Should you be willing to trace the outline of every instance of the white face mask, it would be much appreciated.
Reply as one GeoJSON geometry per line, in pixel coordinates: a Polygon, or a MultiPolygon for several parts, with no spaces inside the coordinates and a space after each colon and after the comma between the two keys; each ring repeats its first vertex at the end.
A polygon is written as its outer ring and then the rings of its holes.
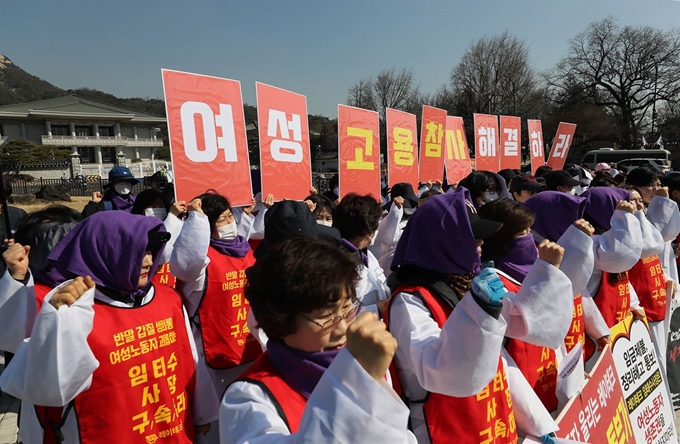
{"type": "Polygon", "coordinates": [[[339,187],[335,187],[334,189],[333,187],[333,192],[337,195],[339,196],[339,187]]]}
{"type": "Polygon", "coordinates": [[[220,227],[217,227],[217,231],[220,239],[228,241],[235,239],[237,235],[237,225],[235,221],[231,223],[220,227]]]}
{"type": "Polygon", "coordinates": [[[483,204],[488,203],[499,199],[498,194],[497,192],[487,192],[482,202],[483,204]]]}
{"type": "Polygon", "coordinates": [[[114,185],[114,189],[119,195],[123,195],[124,196],[130,194],[132,184],[129,182],[119,182],[115,184],[114,185]]]}
{"type": "Polygon", "coordinates": [[[144,211],[144,215],[148,217],[155,217],[161,220],[164,220],[167,216],[167,210],[164,208],[146,208],[144,211]]]}
{"type": "Polygon", "coordinates": [[[572,188],[571,191],[570,191],[567,193],[575,196],[576,194],[576,189],[574,188],[572,188]]]}
{"type": "Polygon", "coordinates": [[[370,245],[372,246],[376,243],[375,242],[377,235],[378,231],[375,231],[373,234],[373,238],[372,236],[370,245]]]}
{"type": "Polygon", "coordinates": [[[328,227],[332,227],[332,222],[323,220],[317,220],[317,222],[320,226],[321,225],[328,227]]]}

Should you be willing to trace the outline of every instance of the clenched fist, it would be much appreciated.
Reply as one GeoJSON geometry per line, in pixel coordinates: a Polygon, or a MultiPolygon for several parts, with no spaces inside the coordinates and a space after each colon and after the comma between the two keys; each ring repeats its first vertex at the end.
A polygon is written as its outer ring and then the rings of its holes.
{"type": "Polygon", "coordinates": [[[82,277],[78,277],[68,284],[61,287],[52,297],[49,303],[57,309],[66,303],[69,307],[73,304],[88,290],[94,287],[95,283],[89,275],[84,278],[82,277]]]}
{"type": "Polygon", "coordinates": [[[29,266],[29,258],[30,246],[26,246],[10,241],[7,250],[2,255],[4,261],[10,274],[15,280],[22,281],[24,280],[29,266]]]}
{"type": "Polygon", "coordinates": [[[658,188],[654,191],[654,195],[657,196],[668,198],[669,198],[669,188],[664,186],[658,188]]]}
{"type": "Polygon", "coordinates": [[[581,231],[590,237],[594,234],[594,229],[592,225],[584,219],[580,219],[576,221],[573,225],[581,231]]]}
{"type": "Polygon", "coordinates": [[[634,214],[636,210],[636,206],[632,203],[627,201],[619,201],[616,206],[616,210],[619,210],[627,212],[631,214],[634,214]]]}
{"type": "Polygon", "coordinates": [[[202,209],[202,201],[199,199],[193,199],[189,204],[187,208],[189,212],[196,212],[204,215],[204,211],[202,209]]]}
{"type": "Polygon", "coordinates": [[[564,250],[561,246],[554,242],[548,240],[544,240],[539,244],[538,249],[538,254],[539,258],[549,263],[559,269],[564,255],[564,250]]]}
{"type": "Polygon", "coordinates": [[[354,357],[359,363],[376,381],[381,382],[385,375],[397,349],[397,340],[386,330],[386,326],[383,322],[379,321],[374,313],[365,313],[349,324],[347,332],[347,348],[354,357]]]}

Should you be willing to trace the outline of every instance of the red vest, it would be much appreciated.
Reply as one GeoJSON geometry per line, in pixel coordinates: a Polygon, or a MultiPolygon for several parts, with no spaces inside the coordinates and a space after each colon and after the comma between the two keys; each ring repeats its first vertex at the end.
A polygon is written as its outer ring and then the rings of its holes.
{"type": "Polygon", "coordinates": [[[616,274],[603,272],[601,284],[594,298],[594,300],[605,321],[610,328],[625,318],[630,314],[630,298],[629,281],[627,272],[616,274]]]}
{"type": "Polygon", "coordinates": [[[88,343],[100,365],[93,374],[91,386],[73,400],[82,444],[92,444],[110,441],[129,443],[193,443],[195,438],[194,423],[190,408],[194,397],[195,365],[188,336],[180,297],[170,287],[158,286],[153,300],[142,307],[115,307],[95,301],[94,308],[95,313],[93,330],[88,339],[88,343]]]}
{"type": "Polygon", "coordinates": [[[53,290],[53,287],[48,286],[34,281],[34,290],[38,311],[39,311],[42,305],[45,298],[49,292],[53,290]]]}
{"type": "Polygon", "coordinates": [[[210,246],[208,253],[210,260],[206,273],[206,283],[204,293],[195,315],[198,319],[198,325],[201,332],[206,362],[213,369],[224,369],[233,367],[255,360],[262,352],[261,347],[255,338],[250,333],[247,324],[249,304],[242,293],[246,282],[245,270],[254,264],[255,260],[250,249],[245,257],[237,258],[222,254],[210,246]]]}
{"type": "Polygon", "coordinates": [[[249,239],[248,242],[250,246],[252,251],[256,251],[256,250],[263,240],[264,239],[249,239]]]}
{"type": "Polygon", "coordinates": [[[152,283],[156,286],[161,285],[165,285],[175,289],[177,278],[170,272],[170,266],[169,262],[160,265],[152,279],[152,283]]]}
{"type": "MultiPolygon", "coordinates": [[[[429,392],[423,403],[424,414],[432,444],[456,442],[466,443],[471,442],[502,444],[517,443],[518,439],[515,420],[507,378],[502,360],[499,355],[497,373],[493,380],[477,395],[460,398],[429,392]]],[[[437,324],[442,327],[452,312],[452,307],[438,295],[431,293],[426,287],[399,287],[394,294],[404,292],[420,296],[437,324]]],[[[385,321],[389,322],[386,315],[385,321]]]]}
{"type": "Polygon", "coordinates": [[[572,323],[564,341],[567,353],[571,351],[575,346],[579,341],[584,348],[585,346],[585,328],[581,293],[574,298],[573,307],[572,323]]]}
{"type": "MultiPolygon", "coordinates": [[[[505,347],[506,351],[510,354],[520,370],[544,405],[548,411],[553,411],[557,409],[558,405],[558,401],[556,396],[557,376],[557,363],[555,351],[546,347],[542,347],[527,343],[521,340],[509,338],[506,342],[505,347]]],[[[515,293],[519,290],[520,285],[510,280],[505,276],[499,273],[499,276],[507,291],[515,293]]]]}
{"type": "Polygon", "coordinates": [[[637,294],[639,298],[641,306],[645,309],[646,316],[649,321],[661,321],[665,319],[667,299],[666,294],[666,282],[660,261],[658,255],[654,255],[638,261],[635,266],[628,271],[628,275],[630,282],[637,294]]]}
{"type": "Polygon", "coordinates": [[[274,403],[277,411],[287,426],[291,434],[298,431],[300,421],[303,415],[307,400],[287,384],[280,373],[273,365],[267,353],[265,352],[237,378],[237,381],[247,381],[258,385],[267,393],[274,403]]]}

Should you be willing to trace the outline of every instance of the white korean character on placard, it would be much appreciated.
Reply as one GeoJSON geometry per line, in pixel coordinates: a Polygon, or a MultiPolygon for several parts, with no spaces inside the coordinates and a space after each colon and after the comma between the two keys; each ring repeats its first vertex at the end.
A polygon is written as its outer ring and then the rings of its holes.
{"type": "Polygon", "coordinates": [[[495,128],[481,126],[478,130],[478,134],[479,152],[480,156],[487,157],[492,157],[496,156],[496,143],[495,128]]]}
{"type": "Polygon", "coordinates": [[[267,135],[276,139],[271,142],[270,150],[272,158],[277,161],[296,163],[302,162],[303,158],[303,151],[301,143],[302,139],[301,117],[297,114],[292,114],[291,120],[288,120],[285,112],[271,109],[269,112],[267,135]]]}
{"type": "Polygon", "coordinates": [[[518,156],[518,130],[511,128],[504,128],[503,132],[505,133],[506,137],[504,141],[504,152],[505,156],[518,156]]]}
{"type": "Polygon", "coordinates": [[[541,133],[538,131],[532,131],[530,134],[531,153],[533,157],[539,157],[543,156],[543,142],[541,139],[541,133]]]}
{"type": "Polygon", "coordinates": [[[219,148],[223,150],[225,162],[237,162],[236,142],[232,106],[225,104],[219,104],[219,114],[215,115],[210,106],[202,102],[189,101],[182,104],[180,111],[181,122],[185,154],[190,161],[199,163],[206,162],[213,162],[217,157],[219,148]],[[204,147],[199,149],[198,142],[199,138],[196,133],[196,125],[195,118],[198,114],[201,118],[203,129],[203,137],[204,147]],[[221,128],[222,136],[218,137],[216,128],[221,128]]]}

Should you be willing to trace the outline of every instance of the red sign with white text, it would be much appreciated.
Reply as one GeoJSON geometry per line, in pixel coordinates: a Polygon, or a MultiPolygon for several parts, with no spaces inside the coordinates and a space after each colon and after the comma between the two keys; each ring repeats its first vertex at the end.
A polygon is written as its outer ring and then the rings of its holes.
{"type": "Polygon", "coordinates": [[[340,197],[352,192],[363,195],[371,194],[378,200],[380,196],[380,153],[379,130],[379,117],[377,112],[338,104],[339,165],[339,179],[340,197]]]}
{"type": "Polygon", "coordinates": [[[301,200],[308,196],[311,185],[311,161],[306,96],[257,82],[256,86],[262,189],[262,196],[272,194],[277,202],[284,199],[301,200]]]}
{"type": "Polygon", "coordinates": [[[529,144],[531,163],[531,168],[532,174],[535,174],[537,168],[545,164],[544,147],[541,120],[527,120],[527,126],[529,138],[529,144]]]}
{"type": "Polygon", "coordinates": [[[419,178],[421,182],[436,181],[441,181],[443,178],[444,166],[444,139],[446,124],[446,111],[441,109],[428,106],[423,106],[422,114],[419,172],[419,178]]]}
{"type": "Polygon", "coordinates": [[[175,191],[177,200],[190,200],[212,188],[229,199],[233,206],[251,205],[252,199],[252,188],[247,140],[240,82],[233,80],[163,69],[162,75],[174,178],[175,191]]]}
{"type": "Polygon", "coordinates": [[[474,114],[475,159],[476,171],[484,171],[499,172],[500,160],[498,145],[498,119],[496,115],[474,114]]]}
{"type": "Polygon", "coordinates": [[[547,163],[554,170],[561,170],[564,166],[571,145],[573,141],[573,137],[576,129],[576,124],[560,122],[557,131],[547,163]]]}
{"type": "Polygon", "coordinates": [[[456,184],[472,172],[469,154],[469,150],[464,129],[464,123],[462,117],[452,116],[447,116],[446,121],[446,151],[445,162],[447,181],[450,185],[456,184]]]}
{"type": "Polygon", "coordinates": [[[391,188],[394,184],[405,182],[410,183],[415,191],[418,189],[418,177],[417,138],[417,123],[416,116],[412,114],[388,108],[386,109],[386,122],[388,143],[387,147],[388,159],[388,184],[391,188]]]}
{"type": "Polygon", "coordinates": [[[501,151],[500,170],[507,169],[520,169],[521,163],[521,118],[509,116],[500,116],[500,133],[501,151]]]}

